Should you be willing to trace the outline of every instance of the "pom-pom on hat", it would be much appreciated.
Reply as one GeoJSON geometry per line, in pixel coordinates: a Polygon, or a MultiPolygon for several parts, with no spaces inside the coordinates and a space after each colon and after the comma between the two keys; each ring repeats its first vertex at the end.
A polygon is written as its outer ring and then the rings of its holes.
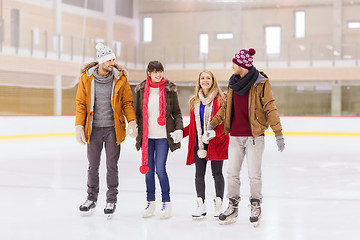
{"type": "Polygon", "coordinates": [[[251,56],[255,55],[256,51],[252,48],[248,49],[250,50],[241,49],[238,54],[237,52],[232,60],[232,62],[238,65],[239,66],[249,70],[253,65],[253,57],[251,56]]]}
{"type": "Polygon", "coordinates": [[[97,59],[98,63],[100,64],[112,59],[116,59],[115,55],[111,49],[107,46],[102,43],[97,43],[96,47],[97,53],[96,51],[97,59]]]}

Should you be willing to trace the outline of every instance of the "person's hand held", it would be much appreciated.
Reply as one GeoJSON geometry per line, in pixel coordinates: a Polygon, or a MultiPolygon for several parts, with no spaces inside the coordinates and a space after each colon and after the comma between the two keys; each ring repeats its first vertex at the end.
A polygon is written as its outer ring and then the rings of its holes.
{"type": "Polygon", "coordinates": [[[174,143],[180,143],[183,138],[183,130],[175,130],[175,131],[170,133],[170,137],[173,139],[174,143]]]}
{"type": "Polygon", "coordinates": [[[137,124],[135,120],[134,120],[130,122],[129,122],[127,127],[126,130],[126,135],[128,135],[133,138],[137,137],[138,133],[138,131],[137,124]]]}

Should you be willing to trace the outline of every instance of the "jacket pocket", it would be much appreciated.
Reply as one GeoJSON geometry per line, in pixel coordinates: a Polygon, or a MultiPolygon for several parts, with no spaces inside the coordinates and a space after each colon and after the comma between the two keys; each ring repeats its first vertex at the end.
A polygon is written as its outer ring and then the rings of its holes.
{"type": "Polygon", "coordinates": [[[256,120],[262,127],[267,128],[267,121],[265,115],[261,112],[257,110],[255,112],[255,118],[256,120]]]}
{"type": "Polygon", "coordinates": [[[125,128],[125,124],[126,125],[124,116],[119,116],[119,120],[120,126],[125,128]]]}
{"type": "Polygon", "coordinates": [[[211,153],[212,155],[208,157],[213,160],[223,160],[228,158],[229,137],[229,136],[230,135],[222,135],[219,137],[214,138],[212,142],[210,142],[211,148],[211,153]]]}

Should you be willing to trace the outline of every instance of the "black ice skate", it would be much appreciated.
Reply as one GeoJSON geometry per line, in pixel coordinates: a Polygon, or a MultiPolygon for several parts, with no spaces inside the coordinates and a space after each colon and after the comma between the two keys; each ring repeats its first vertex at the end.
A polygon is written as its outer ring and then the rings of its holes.
{"type": "Polygon", "coordinates": [[[257,227],[259,225],[261,218],[261,211],[260,200],[256,199],[251,199],[251,206],[250,204],[251,210],[251,215],[249,219],[251,224],[255,227],[257,227]]]}
{"type": "Polygon", "coordinates": [[[113,214],[115,211],[116,207],[116,203],[107,203],[104,209],[104,214],[106,214],[109,220],[110,219],[111,219],[113,214]]]}
{"type": "Polygon", "coordinates": [[[238,215],[238,207],[239,199],[231,198],[230,197],[228,207],[225,212],[220,214],[219,217],[219,222],[221,225],[226,224],[236,223],[236,218],[238,215]]]}
{"type": "Polygon", "coordinates": [[[80,205],[79,209],[81,213],[82,216],[88,216],[94,213],[95,208],[96,206],[96,202],[90,200],[86,200],[82,205],[80,205]]]}

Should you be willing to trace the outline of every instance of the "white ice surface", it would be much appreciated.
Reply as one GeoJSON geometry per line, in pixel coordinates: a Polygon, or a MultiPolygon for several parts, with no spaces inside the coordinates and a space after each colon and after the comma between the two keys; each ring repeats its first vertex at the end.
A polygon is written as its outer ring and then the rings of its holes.
{"type": "MultiPolygon", "coordinates": [[[[121,146],[121,154],[119,163],[120,181],[117,210],[112,220],[107,220],[103,213],[106,186],[104,160],[101,165],[100,176],[101,188],[95,215],[88,217],[81,217],[78,210],[79,205],[86,199],[86,179],[87,169],[86,148],[79,145],[72,136],[64,137],[0,139],[0,240],[46,240],[66,240],[147,239],[151,240],[174,239],[215,240],[222,239],[317,240],[360,239],[360,226],[357,219],[360,214],[360,137],[308,136],[285,136],[286,148],[283,153],[277,152],[274,136],[267,135],[263,163],[263,193],[264,197],[262,207],[263,216],[261,224],[258,228],[252,228],[248,220],[250,212],[248,205],[249,191],[246,162],[241,173],[242,184],[241,189],[242,200],[240,204],[238,220],[234,225],[221,226],[211,216],[213,209],[214,187],[209,164],[206,177],[206,201],[209,217],[204,221],[192,221],[191,215],[196,205],[196,197],[194,183],[194,166],[186,166],[187,138],[182,141],[183,148],[168,155],[168,172],[170,180],[173,215],[169,220],[160,220],[158,212],[161,204],[158,200],[156,215],[149,219],[141,219],[141,212],[145,205],[145,189],[144,176],[139,173],[140,159],[141,154],[134,149],[135,140],[128,137],[121,146]]],[[[224,165],[224,176],[226,177],[227,161],[224,165]]],[[[303,123],[304,119],[300,118],[298,124],[303,123]]],[[[159,190],[156,198],[161,199],[159,190]]],[[[227,199],[224,204],[224,210],[227,205],[227,199]]]]}

